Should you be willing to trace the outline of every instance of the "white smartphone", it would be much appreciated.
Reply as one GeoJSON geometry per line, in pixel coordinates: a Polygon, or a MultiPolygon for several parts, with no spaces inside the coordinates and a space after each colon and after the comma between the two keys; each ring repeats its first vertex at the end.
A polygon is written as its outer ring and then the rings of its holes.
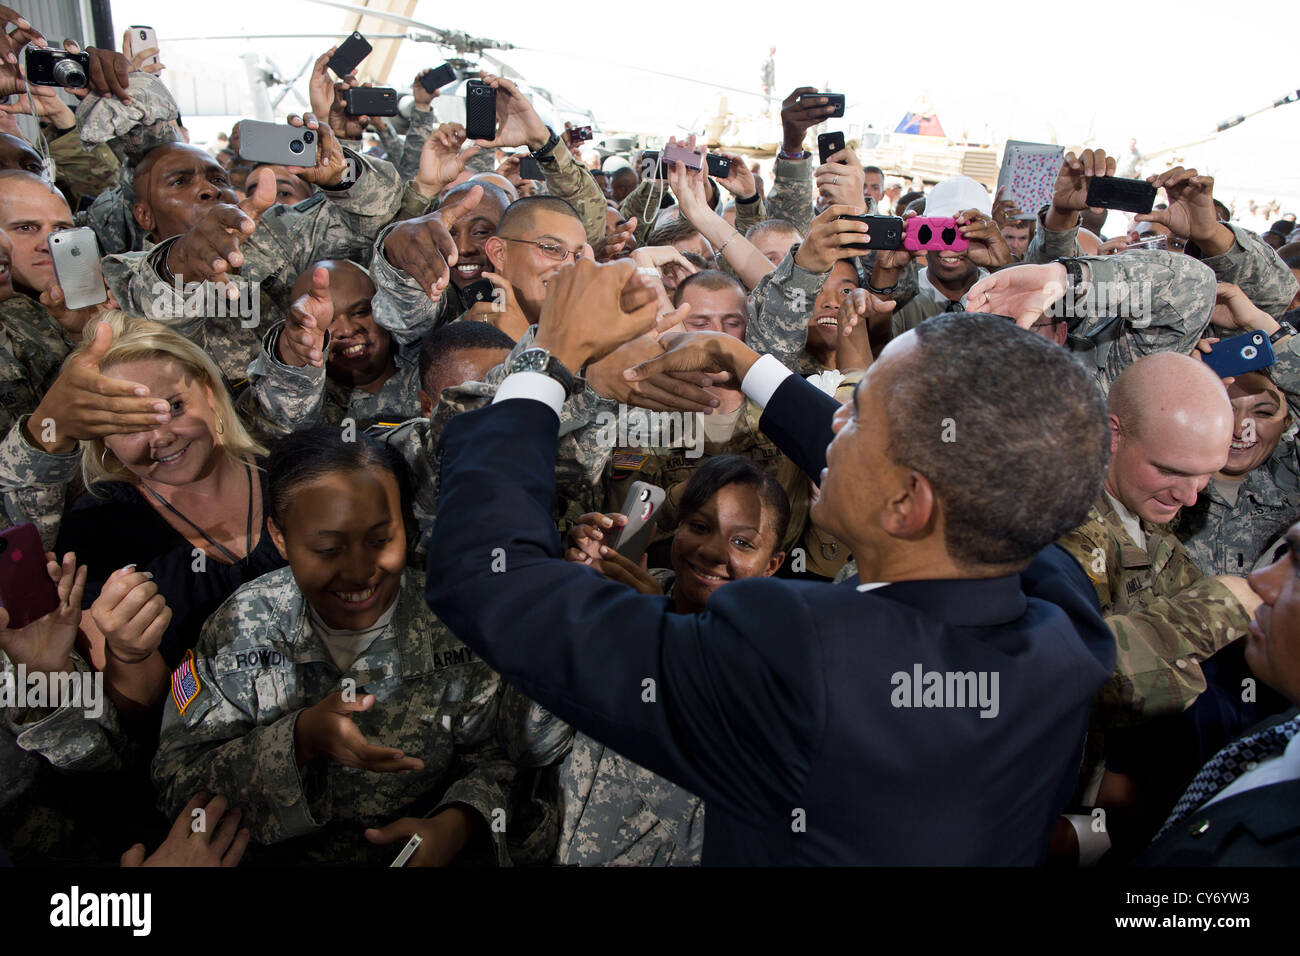
{"type": "Polygon", "coordinates": [[[47,239],[55,275],[64,296],[66,309],[79,309],[106,302],[108,295],[100,264],[100,252],[94,231],[87,226],[52,232],[47,239]]]}
{"type": "Polygon", "coordinates": [[[390,867],[405,867],[407,863],[422,843],[422,838],[418,833],[412,835],[403,849],[390,865],[390,867]]]}
{"type": "MultiPolygon", "coordinates": [[[[158,48],[156,32],[151,26],[133,25],[128,28],[128,49],[123,51],[128,60],[132,59],[136,52],[151,48],[158,48]]],[[[155,54],[141,62],[141,67],[156,64],[161,60],[159,54],[155,54]]]]}

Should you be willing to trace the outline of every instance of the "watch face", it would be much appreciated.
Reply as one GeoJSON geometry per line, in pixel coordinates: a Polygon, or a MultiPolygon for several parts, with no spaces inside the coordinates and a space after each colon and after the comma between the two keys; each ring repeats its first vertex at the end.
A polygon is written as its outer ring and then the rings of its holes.
{"type": "Polygon", "coordinates": [[[544,373],[547,369],[550,358],[549,353],[542,349],[528,349],[518,355],[513,363],[515,371],[532,371],[544,373]]]}

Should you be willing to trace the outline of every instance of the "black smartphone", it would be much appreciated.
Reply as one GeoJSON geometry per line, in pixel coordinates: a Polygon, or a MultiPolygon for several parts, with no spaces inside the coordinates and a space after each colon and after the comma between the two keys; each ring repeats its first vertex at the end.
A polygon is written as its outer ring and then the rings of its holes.
{"type": "Polygon", "coordinates": [[[89,68],[89,53],[76,54],[50,49],[33,48],[27,50],[25,59],[27,80],[34,85],[70,88],[81,88],[89,86],[88,78],[89,68]]]}
{"type": "Polygon", "coordinates": [[[466,88],[466,138],[472,140],[492,140],[496,138],[495,89],[488,83],[478,80],[468,80],[466,88]]]}
{"type": "Polygon", "coordinates": [[[842,117],[845,115],[845,94],[823,93],[815,93],[813,94],[805,94],[800,97],[800,101],[815,99],[826,98],[828,102],[820,105],[824,107],[828,106],[833,108],[832,113],[826,114],[825,118],[842,117]]]}
{"type": "Polygon", "coordinates": [[[544,176],[539,162],[531,156],[524,156],[520,158],[519,171],[520,178],[536,181],[544,181],[544,176]]]}
{"type": "Polygon", "coordinates": [[[424,73],[419,77],[419,81],[427,92],[432,93],[454,82],[457,76],[455,69],[451,64],[445,63],[440,66],[424,73]]]}
{"type": "Polygon", "coordinates": [[[398,101],[395,88],[355,87],[344,91],[344,114],[351,116],[394,116],[398,114],[398,101]]]}
{"type": "Polygon", "coordinates": [[[334,54],[326,65],[341,79],[354,71],[361,61],[365,59],[373,49],[371,45],[360,33],[355,31],[338,46],[334,54]]]}
{"type": "Polygon", "coordinates": [[[461,294],[465,301],[470,305],[480,302],[494,300],[496,288],[489,279],[478,279],[466,287],[461,294]]]}
{"type": "Polygon", "coordinates": [[[820,163],[824,165],[830,161],[830,157],[845,148],[845,137],[842,131],[819,134],[817,139],[820,163]]]}
{"type": "Polygon", "coordinates": [[[868,225],[869,232],[866,243],[850,243],[845,247],[868,250],[876,249],[895,250],[902,247],[905,234],[905,222],[901,217],[865,215],[847,215],[836,218],[861,221],[868,225]]]}
{"type": "Polygon", "coordinates": [[[1125,211],[1135,213],[1151,213],[1157,193],[1156,187],[1144,181],[1114,177],[1093,177],[1090,182],[1086,199],[1087,206],[1125,211]]]}
{"type": "Polygon", "coordinates": [[[726,157],[710,153],[706,155],[706,160],[708,175],[718,179],[725,179],[730,175],[732,159],[726,157]]]}

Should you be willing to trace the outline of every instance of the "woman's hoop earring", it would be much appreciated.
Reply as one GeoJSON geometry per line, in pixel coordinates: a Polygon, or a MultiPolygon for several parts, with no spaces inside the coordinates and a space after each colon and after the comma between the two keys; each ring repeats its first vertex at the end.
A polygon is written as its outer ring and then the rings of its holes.
{"type": "Polygon", "coordinates": [[[216,433],[219,437],[224,435],[224,423],[219,413],[214,410],[214,413],[216,417],[216,433]]]}
{"type": "Polygon", "coordinates": [[[101,453],[101,470],[107,471],[107,467],[105,463],[105,459],[108,449],[106,445],[105,445],[101,453]]]}

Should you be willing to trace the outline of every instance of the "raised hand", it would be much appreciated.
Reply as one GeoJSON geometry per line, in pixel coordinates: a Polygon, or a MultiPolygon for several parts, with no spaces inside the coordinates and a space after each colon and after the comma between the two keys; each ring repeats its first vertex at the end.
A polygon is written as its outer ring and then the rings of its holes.
{"type": "Polygon", "coordinates": [[[1047,227],[1056,231],[1062,231],[1077,225],[1078,212],[1087,208],[1086,198],[1091,181],[1095,177],[1115,176],[1116,161],[1102,150],[1085,149],[1077,158],[1073,152],[1066,153],[1054,187],[1053,199],[1048,214],[1047,227]]]}
{"type": "Polygon", "coordinates": [[[320,124],[312,113],[307,113],[302,116],[290,115],[287,120],[289,125],[299,128],[307,128],[317,132],[317,163],[312,167],[287,166],[287,171],[298,176],[308,182],[324,186],[334,186],[339,185],[347,168],[347,163],[340,144],[329,127],[320,124]]]}
{"type": "Polygon", "coordinates": [[[39,295],[39,301],[65,331],[74,335],[79,335],[90,321],[106,310],[121,308],[111,290],[106,288],[107,298],[105,302],[74,310],[65,308],[65,298],[60,286],[56,282],[39,295]]]}
{"type": "Polygon", "coordinates": [[[463,173],[469,160],[480,152],[480,147],[474,144],[464,147],[466,136],[464,125],[457,123],[446,123],[434,129],[422,147],[418,171],[414,181],[418,190],[427,197],[437,196],[463,173]]]}
{"type": "MultiPolygon", "coordinates": [[[[131,63],[121,54],[115,51],[88,47],[85,51],[89,57],[89,68],[86,74],[91,85],[87,88],[69,88],[68,92],[79,98],[83,98],[93,92],[101,96],[111,96],[127,104],[131,103],[129,92],[129,75],[132,70],[131,63]]],[[[81,48],[74,42],[69,40],[64,42],[66,52],[79,53],[81,48]]]]}
{"type": "Polygon", "coordinates": [[[433,100],[440,94],[436,89],[432,92],[427,91],[420,81],[422,77],[432,72],[432,68],[418,72],[412,83],[412,93],[414,100],[414,108],[422,110],[429,109],[433,100]]]}
{"type": "Polygon", "coordinates": [[[1230,230],[1218,221],[1218,215],[1213,203],[1213,177],[1200,175],[1195,168],[1176,167],[1157,176],[1148,177],[1147,181],[1156,187],[1164,189],[1169,201],[1167,209],[1136,215],[1135,221],[1155,222],[1167,227],[1176,235],[1196,242],[1205,256],[1219,255],[1231,248],[1235,240],[1230,230]]]}
{"type": "Polygon", "coordinates": [[[781,116],[783,135],[783,150],[788,153],[800,152],[808,129],[820,123],[834,111],[834,107],[827,105],[830,101],[813,87],[801,87],[794,90],[782,103],[781,116]],[[809,97],[801,102],[800,96],[809,97]]]}
{"type": "Polygon", "coordinates": [[[170,421],[170,406],[165,400],[149,397],[149,388],[139,383],[107,377],[100,373],[100,364],[112,344],[113,330],[106,322],[96,326],[91,345],[86,351],[67,360],[57,378],[26,422],[25,431],[31,441],[48,452],[65,454],[75,450],[77,441],[103,437],[107,435],[150,431],[170,421]]]}
{"type": "Polygon", "coordinates": [[[9,612],[0,606],[0,647],[14,664],[23,664],[29,672],[53,673],[68,672],[73,669],[69,658],[76,639],[81,618],[81,606],[88,570],[87,566],[77,567],[75,554],[69,551],[60,562],[54,553],[46,552],[46,569],[56,586],[59,602],[56,609],[20,629],[9,630],[9,612]]]}
{"type": "Polygon", "coordinates": [[[474,303],[462,318],[473,320],[484,321],[499,329],[517,341],[529,330],[530,323],[519,305],[512,285],[504,277],[492,272],[482,272],[482,277],[493,283],[495,294],[492,299],[474,303]]]}
{"type": "Polygon", "coordinates": [[[478,140],[479,145],[488,148],[502,147],[507,148],[526,146],[535,151],[542,148],[549,139],[548,129],[530,103],[511,81],[486,72],[481,79],[496,90],[495,102],[497,126],[497,137],[491,141],[478,140]]]}
{"type": "Polygon", "coordinates": [[[1005,185],[998,189],[992,208],[992,219],[1000,227],[1019,218],[1021,211],[1012,199],[1004,198],[1005,185]]]}
{"type": "Polygon", "coordinates": [[[715,181],[738,199],[749,199],[757,193],[757,185],[753,173],[741,157],[734,154],[720,152],[715,154],[731,161],[728,176],[715,181]]]}
{"type": "Polygon", "coordinates": [[[301,712],[295,726],[295,749],[298,766],[304,766],[317,758],[323,758],[342,765],[374,772],[395,772],[424,769],[423,761],[418,758],[405,756],[400,749],[370,744],[352,719],[352,714],[369,710],[377,699],[369,693],[353,701],[344,701],[342,692],[337,692],[301,712]]]}
{"type": "Polygon", "coordinates": [[[970,244],[967,252],[968,260],[977,265],[992,269],[999,268],[1015,261],[996,223],[988,216],[974,209],[961,211],[955,218],[961,235],[968,240],[970,244]]]}
{"type": "Polygon", "coordinates": [[[325,336],[333,322],[333,305],[330,290],[329,271],[322,266],[313,271],[311,288],[292,303],[285,325],[278,338],[277,345],[278,358],[286,365],[301,367],[309,365],[319,368],[324,364],[325,336]]]}
{"type": "MultiPolygon", "coordinates": [[[[166,271],[182,282],[209,281],[225,284],[230,274],[245,264],[239,247],[243,240],[254,232],[263,214],[278,201],[274,171],[268,168],[255,171],[256,180],[246,198],[235,205],[223,203],[214,204],[201,215],[192,227],[173,242],[166,255],[166,271]]],[[[232,288],[227,294],[238,294],[232,288]]]]}
{"type": "Polygon", "coordinates": [[[868,225],[863,222],[839,217],[860,214],[861,205],[835,204],[828,207],[812,221],[806,238],[799,248],[794,260],[796,264],[807,271],[821,274],[829,271],[837,260],[855,257],[860,250],[849,247],[853,244],[863,243],[869,233],[868,225]]]}
{"type": "Polygon", "coordinates": [[[450,233],[451,227],[478,204],[483,194],[482,187],[475,186],[455,202],[448,204],[429,214],[402,222],[385,236],[382,253],[391,265],[409,274],[423,289],[427,289],[431,300],[437,300],[450,280],[451,268],[457,261],[456,244],[450,233]]]}
{"type": "Polygon", "coordinates": [[[638,222],[637,217],[631,217],[613,228],[595,245],[593,253],[596,260],[600,262],[610,261],[623,255],[631,253],[637,249],[637,245],[634,235],[638,222]]]}
{"type": "Polygon", "coordinates": [[[827,163],[817,168],[815,172],[815,183],[824,204],[840,204],[855,207],[855,214],[864,214],[866,210],[864,191],[865,172],[855,150],[846,147],[829,157],[827,163]]]}

